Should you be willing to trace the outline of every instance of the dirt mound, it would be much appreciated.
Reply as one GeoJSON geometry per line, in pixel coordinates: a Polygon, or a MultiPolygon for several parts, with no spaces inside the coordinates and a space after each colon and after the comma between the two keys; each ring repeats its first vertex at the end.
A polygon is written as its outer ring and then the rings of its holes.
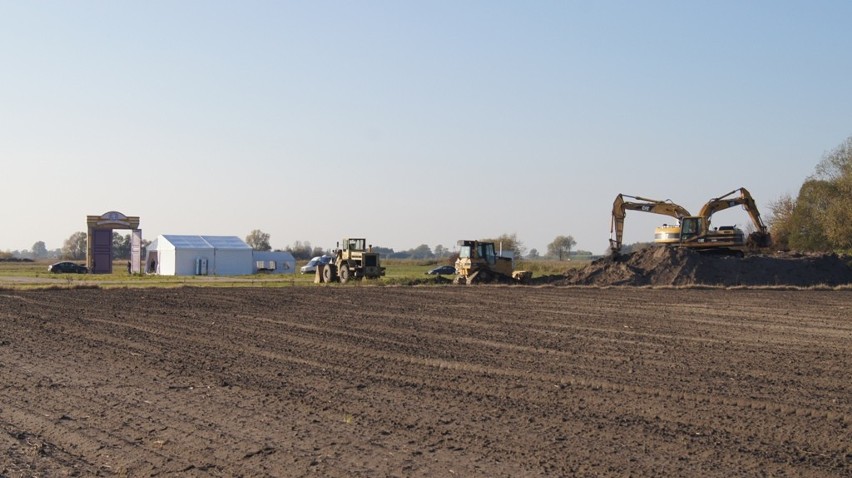
{"type": "Polygon", "coordinates": [[[632,286],[665,285],[679,286],[683,285],[758,286],[784,285],[791,286],[839,285],[852,283],[852,257],[833,254],[789,254],[753,255],[742,258],[733,256],[703,254],[687,249],[655,247],[616,257],[607,257],[596,261],[584,268],[568,271],[564,277],[555,281],[556,285],[628,285],[632,286]]]}

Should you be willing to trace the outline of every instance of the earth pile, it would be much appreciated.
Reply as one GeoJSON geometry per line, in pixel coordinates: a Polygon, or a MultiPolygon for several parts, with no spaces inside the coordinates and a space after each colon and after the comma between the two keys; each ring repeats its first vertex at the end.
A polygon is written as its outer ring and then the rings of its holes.
{"type": "Polygon", "coordinates": [[[724,286],[794,286],[805,287],[821,285],[834,286],[852,283],[852,257],[833,254],[811,254],[781,253],[740,257],[724,255],[703,254],[686,248],[652,247],[629,254],[602,258],[583,268],[567,271],[563,277],[550,282],[557,285],[636,286],[678,286],[701,285],[724,286]]]}

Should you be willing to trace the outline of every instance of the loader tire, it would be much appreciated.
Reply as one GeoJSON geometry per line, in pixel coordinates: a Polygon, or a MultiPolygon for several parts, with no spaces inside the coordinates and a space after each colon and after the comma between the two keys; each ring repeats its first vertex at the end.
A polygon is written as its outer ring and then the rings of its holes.
{"type": "Polygon", "coordinates": [[[322,276],[322,281],[325,283],[330,283],[335,279],[334,268],[335,266],[332,264],[328,264],[323,267],[322,276]]]}
{"type": "Polygon", "coordinates": [[[350,278],[350,269],[348,264],[344,263],[339,266],[338,274],[341,282],[343,284],[348,282],[350,278]]]}

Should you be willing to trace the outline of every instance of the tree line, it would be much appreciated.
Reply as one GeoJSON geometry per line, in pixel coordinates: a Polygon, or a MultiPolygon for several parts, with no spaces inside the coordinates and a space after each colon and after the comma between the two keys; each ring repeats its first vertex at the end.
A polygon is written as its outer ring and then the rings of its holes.
{"type": "Polygon", "coordinates": [[[776,248],[783,250],[791,250],[852,253],[852,135],[837,147],[824,155],[821,161],[816,166],[814,174],[806,178],[795,198],[788,194],[782,196],[770,203],[770,216],[767,221],[776,248]]]}
{"type": "MultiPolygon", "coordinates": [[[[543,255],[535,248],[528,250],[516,233],[499,235],[494,238],[484,238],[479,240],[493,242],[504,251],[511,252],[516,259],[548,259],[565,260],[575,256],[592,256],[590,251],[573,251],[576,242],[571,235],[556,237],[547,247],[547,251],[543,255]]],[[[74,233],[64,241],[62,248],[49,251],[43,241],[37,241],[30,250],[0,253],[0,259],[4,256],[33,259],[56,258],[54,259],[84,260],[87,252],[87,233],[81,231],[74,233]]],[[[380,246],[373,247],[374,251],[389,259],[433,260],[454,259],[455,250],[439,244],[433,248],[426,244],[422,244],[417,247],[402,251],[380,246]]],[[[289,252],[298,260],[308,260],[313,257],[332,253],[320,247],[313,247],[309,241],[296,241],[282,249],[275,250],[289,252]]],[[[130,259],[131,249],[131,234],[122,235],[114,230],[112,238],[112,248],[113,258],[117,260],[130,259]]],[[[245,242],[254,250],[265,251],[273,250],[270,244],[271,235],[255,228],[245,238],[245,242]]],[[[144,256],[151,241],[142,239],[142,255],[144,256]]]]}
{"type": "MultiPolygon", "coordinates": [[[[543,255],[535,248],[528,250],[520,239],[515,233],[501,235],[494,238],[484,238],[479,240],[493,242],[504,251],[510,251],[515,258],[568,260],[573,256],[592,256],[590,251],[573,251],[576,242],[571,235],[557,237],[547,246],[547,250],[543,255]]],[[[30,250],[0,253],[0,258],[9,257],[32,259],[51,259],[84,260],[87,252],[87,233],[82,231],[74,233],[65,240],[61,248],[48,250],[43,241],[37,241],[30,250]]],[[[396,251],[392,248],[376,246],[372,249],[388,259],[435,260],[454,259],[456,250],[439,244],[433,248],[425,243],[411,249],[396,251]]],[[[298,240],[282,249],[275,250],[289,252],[298,260],[308,260],[313,257],[332,253],[332,251],[312,246],[310,242],[298,240]]],[[[130,259],[131,234],[122,235],[114,230],[112,240],[113,259],[120,260],[130,259]]],[[[260,251],[269,251],[273,250],[270,244],[271,235],[256,228],[246,236],[245,241],[252,249],[260,251]]],[[[144,256],[151,241],[142,239],[142,255],[144,256]]]]}
{"type": "MultiPolygon", "coordinates": [[[[82,260],[86,258],[87,250],[87,233],[82,231],[74,233],[65,240],[62,247],[52,250],[48,250],[44,241],[36,241],[29,250],[4,252],[0,252],[0,259],[5,257],[37,260],[42,259],[82,260]]],[[[114,259],[130,259],[131,251],[131,234],[122,235],[114,231],[112,237],[112,250],[114,259]]],[[[144,256],[146,249],[152,241],[142,239],[142,255],[144,256]]]]}
{"type": "MultiPolygon", "coordinates": [[[[501,234],[495,238],[485,238],[480,240],[493,242],[506,251],[511,251],[514,258],[540,259],[545,258],[563,260],[568,259],[573,255],[584,255],[591,256],[592,252],[582,251],[571,252],[577,243],[571,235],[563,236],[557,236],[548,246],[547,252],[543,256],[535,248],[528,250],[514,232],[513,234],[501,234]]],[[[372,250],[389,259],[437,260],[452,259],[455,254],[454,250],[439,244],[432,248],[426,244],[422,244],[417,247],[402,251],[395,251],[394,249],[375,245],[372,250]]],[[[312,247],[309,241],[297,241],[283,250],[291,253],[297,260],[307,260],[313,257],[332,253],[317,247],[312,247]]],[[[245,238],[245,242],[255,250],[264,251],[272,250],[270,243],[271,235],[257,229],[250,232],[245,238]]]]}

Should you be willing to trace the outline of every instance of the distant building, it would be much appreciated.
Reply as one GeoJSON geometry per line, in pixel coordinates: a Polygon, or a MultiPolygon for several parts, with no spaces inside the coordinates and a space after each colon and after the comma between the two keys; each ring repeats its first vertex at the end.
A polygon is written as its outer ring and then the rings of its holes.
{"type": "Polygon", "coordinates": [[[285,274],[290,274],[295,273],[296,267],[296,261],[294,257],[290,252],[284,251],[253,251],[253,264],[255,273],[262,272],[285,274]]]}
{"type": "Polygon", "coordinates": [[[289,252],[276,252],[254,251],[241,238],[234,236],[179,235],[160,235],[147,248],[144,269],[146,273],[164,275],[217,275],[224,276],[253,274],[259,272],[266,272],[284,274],[295,272],[295,260],[289,252]]]}

